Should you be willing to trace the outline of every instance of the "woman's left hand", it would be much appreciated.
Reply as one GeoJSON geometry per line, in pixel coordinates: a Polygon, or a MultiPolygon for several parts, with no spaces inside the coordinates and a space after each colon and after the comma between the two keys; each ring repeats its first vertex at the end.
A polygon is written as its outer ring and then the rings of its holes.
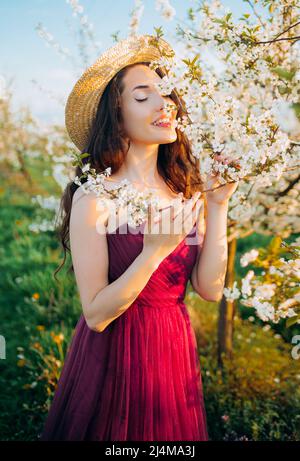
{"type": "MultiPolygon", "coordinates": [[[[224,204],[228,202],[230,198],[237,188],[239,183],[238,181],[233,182],[225,184],[219,187],[221,184],[219,180],[219,173],[217,174],[209,175],[206,180],[204,184],[204,190],[210,189],[216,189],[211,191],[205,192],[204,193],[206,196],[208,203],[224,204]]],[[[225,159],[223,155],[216,155],[214,159],[223,163],[229,164],[232,160],[228,158],[225,159]]]]}

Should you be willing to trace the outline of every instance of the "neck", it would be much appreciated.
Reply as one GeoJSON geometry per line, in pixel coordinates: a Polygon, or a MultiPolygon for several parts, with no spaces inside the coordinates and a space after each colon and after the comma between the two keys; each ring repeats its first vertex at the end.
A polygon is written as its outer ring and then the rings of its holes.
{"type": "Polygon", "coordinates": [[[143,143],[132,142],[125,159],[117,174],[118,177],[126,178],[131,182],[142,184],[154,185],[158,183],[161,179],[157,169],[158,144],[151,144],[147,145],[143,143]]]}

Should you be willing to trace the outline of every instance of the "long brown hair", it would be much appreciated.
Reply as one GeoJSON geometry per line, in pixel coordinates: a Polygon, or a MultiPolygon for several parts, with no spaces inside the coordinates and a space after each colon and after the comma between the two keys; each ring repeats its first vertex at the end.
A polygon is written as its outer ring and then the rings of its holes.
{"type": "MultiPolygon", "coordinates": [[[[130,139],[125,150],[124,133],[122,127],[122,116],[120,107],[121,101],[121,95],[124,89],[124,78],[129,68],[137,65],[136,63],[127,66],[119,71],[110,81],[106,87],[98,105],[94,122],[91,131],[89,141],[82,153],[89,153],[88,157],[83,158],[82,163],[90,163],[90,168],[94,168],[98,174],[102,172],[110,166],[112,175],[118,171],[125,159],[130,146],[130,139]]],[[[192,155],[190,142],[185,134],[177,128],[177,139],[169,144],[159,144],[157,163],[158,172],[172,191],[176,193],[182,192],[185,198],[190,198],[196,191],[201,190],[202,182],[199,171],[199,161],[192,155]]],[[[67,252],[70,252],[69,227],[73,194],[79,186],[72,181],[67,184],[62,196],[58,216],[60,224],[56,228],[64,253],[62,264],[54,271],[55,280],[57,272],[63,267],[66,260],[67,252]]],[[[175,89],[169,95],[178,108],[177,117],[187,116],[185,103],[175,89]]],[[[154,70],[162,79],[167,74],[164,68],[159,67],[154,70]]],[[[78,165],[75,169],[75,176],[81,177],[82,171],[78,165]]],[[[72,263],[67,272],[74,271],[72,263]]],[[[141,62],[140,64],[149,66],[149,62],[141,62]]]]}

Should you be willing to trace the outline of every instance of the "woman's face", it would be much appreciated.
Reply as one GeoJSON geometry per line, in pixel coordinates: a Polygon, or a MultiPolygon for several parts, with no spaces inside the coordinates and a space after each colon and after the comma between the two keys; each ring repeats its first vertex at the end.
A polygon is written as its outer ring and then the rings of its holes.
{"type": "Polygon", "coordinates": [[[137,65],[128,69],[124,79],[124,90],[121,96],[121,107],[124,123],[125,133],[133,143],[138,142],[146,144],[160,144],[171,143],[177,140],[177,135],[174,124],[177,113],[177,108],[173,100],[168,96],[161,96],[153,84],[161,82],[161,78],[155,71],[144,65],[137,65]],[[171,122],[171,127],[163,127],[152,125],[161,116],[167,117],[171,122]],[[165,108],[167,104],[172,104],[173,108],[168,114],[165,108]],[[142,88],[135,88],[140,86],[147,86],[142,88]]]}

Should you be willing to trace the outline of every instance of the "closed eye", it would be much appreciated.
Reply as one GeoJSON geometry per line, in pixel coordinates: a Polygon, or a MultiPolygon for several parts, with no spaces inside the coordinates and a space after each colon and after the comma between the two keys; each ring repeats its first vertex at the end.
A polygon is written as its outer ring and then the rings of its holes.
{"type": "MultiPolygon", "coordinates": [[[[135,98],[136,101],[141,102],[142,102],[148,99],[148,98],[141,99],[137,99],[135,98]]],[[[166,95],[166,97],[170,97],[172,95],[170,94],[171,95],[166,95]]]]}

